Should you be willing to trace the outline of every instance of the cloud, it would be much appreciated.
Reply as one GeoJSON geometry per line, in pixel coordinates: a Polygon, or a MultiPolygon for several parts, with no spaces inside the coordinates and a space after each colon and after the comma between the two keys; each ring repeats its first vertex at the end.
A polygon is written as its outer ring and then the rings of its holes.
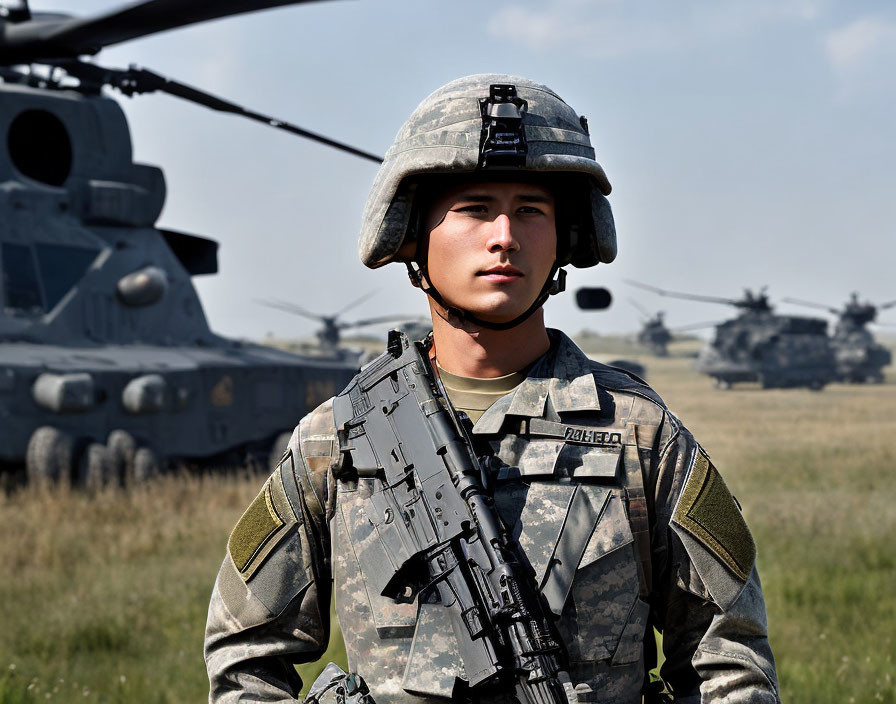
{"type": "Polygon", "coordinates": [[[825,49],[828,59],[835,70],[841,73],[848,72],[874,61],[882,53],[892,53],[891,43],[896,37],[896,23],[881,18],[863,17],[829,34],[825,41],[825,49]]]}
{"type": "Polygon", "coordinates": [[[829,33],[824,40],[824,51],[837,83],[838,97],[841,101],[852,102],[856,100],[889,101],[896,83],[892,68],[896,63],[896,22],[880,17],[864,16],[829,33]]]}
{"type": "Polygon", "coordinates": [[[772,24],[814,21],[821,15],[830,0],[755,0],[747,4],[736,0],[694,0],[673,4],[657,0],[648,0],[637,5],[616,0],[551,0],[534,5],[518,2],[501,6],[488,20],[488,31],[493,36],[505,37],[511,36],[537,49],[545,51],[560,47],[579,46],[579,53],[590,57],[611,58],[642,54],[655,54],[679,47],[716,42],[772,24]]]}
{"type": "MultiPolygon", "coordinates": [[[[674,42],[674,34],[663,32],[659,26],[632,21],[624,17],[610,16],[599,18],[589,17],[591,6],[582,6],[573,0],[561,0],[534,10],[517,5],[505,7],[497,11],[488,22],[488,32],[494,36],[513,37],[522,44],[546,51],[559,47],[579,46],[582,54],[603,58],[627,55],[637,48],[650,48],[652,52],[662,49],[674,42]],[[631,40],[637,36],[637,43],[631,40]]],[[[616,3],[601,3],[608,6],[616,3]]]]}

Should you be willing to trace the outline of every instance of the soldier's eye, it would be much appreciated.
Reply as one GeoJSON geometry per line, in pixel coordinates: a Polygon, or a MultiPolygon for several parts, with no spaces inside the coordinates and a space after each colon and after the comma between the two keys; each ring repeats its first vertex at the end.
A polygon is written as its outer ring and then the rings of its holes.
{"type": "Polygon", "coordinates": [[[523,206],[518,209],[517,213],[524,215],[545,215],[545,210],[537,206],[523,206]]]}

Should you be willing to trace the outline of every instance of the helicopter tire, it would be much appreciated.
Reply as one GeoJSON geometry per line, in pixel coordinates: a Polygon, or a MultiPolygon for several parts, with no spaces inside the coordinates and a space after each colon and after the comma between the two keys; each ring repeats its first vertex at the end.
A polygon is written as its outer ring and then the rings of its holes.
{"type": "Polygon", "coordinates": [[[92,442],[86,447],[79,460],[78,471],[78,483],[89,492],[95,492],[100,490],[113,482],[115,478],[115,469],[111,452],[106,445],[96,442],[92,442]]]}
{"type": "Polygon", "coordinates": [[[145,447],[141,447],[136,450],[131,471],[128,477],[129,484],[135,485],[142,484],[153,479],[161,473],[161,463],[159,457],[151,448],[145,447]]]}
{"type": "Polygon", "coordinates": [[[272,472],[280,462],[280,461],[292,435],[292,431],[284,431],[277,435],[271,446],[267,466],[267,472],[272,472]]]}
{"type": "Polygon", "coordinates": [[[46,488],[55,484],[69,481],[73,464],[73,459],[75,452],[75,443],[73,438],[63,431],[51,426],[42,426],[34,431],[29,441],[26,452],[26,476],[30,485],[46,488]]]}
{"type": "Polygon", "coordinates": [[[733,387],[729,380],[719,377],[715,378],[715,388],[722,390],[729,390],[733,387]]]}
{"type": "Polygon", "coordinates": [[[113,470],[113,477],[123,484],[127,483],[128,479],[133,473],[134,460],[137,449],[137,443],[135,439],[128,431],[117,429],[110,432],[106,444],[109,452],[113,470]]]}

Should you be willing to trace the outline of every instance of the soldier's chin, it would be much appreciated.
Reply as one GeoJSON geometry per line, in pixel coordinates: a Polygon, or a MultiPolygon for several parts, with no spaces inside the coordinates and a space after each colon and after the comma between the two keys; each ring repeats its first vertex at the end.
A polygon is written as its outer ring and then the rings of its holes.
{"type": "Polygon", "coordinates": [[[473,316],[478,320],[493,324],[505,324],[511,322],[528,310],[535,298],[534,294],[531,301],[520,303],[518,296],[511,297],[502,292],[496,294],[492,291],[489,295],[478,297],[471,296],[453,300],[445,296],[445,307],[430,299],[431,311],[456,327],[470,331],[479,330],[480,326],[468,319],[464,320],[459,319],[450,311],[455,310],[463,311],[467,316],[473,316]]]}
{"type": "Polygon", "coordinates": [[[516,301],[504,304],[487,307],[483,307],[478,310],[468,310],[468,312],[474,315],[479,319],[486,322],[496,324],[505,324],[512,321],[524,313],[528,309],[530,304],[522,306],[516,301]]]}

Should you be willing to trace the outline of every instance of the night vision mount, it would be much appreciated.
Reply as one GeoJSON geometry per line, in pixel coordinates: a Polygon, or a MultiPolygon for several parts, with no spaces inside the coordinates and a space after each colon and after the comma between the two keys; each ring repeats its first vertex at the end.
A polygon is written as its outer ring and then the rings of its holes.
{"type": "Polygon", "coordinates": [[[516,168],[525,166],[528,147],[522,120],[527,108],[527,102],[517,96],[516,86],[510,84],[491,84],[489,98],[480,98],[480,109],[482,117],[482,126],[478,169],[489,169],[516,168]]]}

